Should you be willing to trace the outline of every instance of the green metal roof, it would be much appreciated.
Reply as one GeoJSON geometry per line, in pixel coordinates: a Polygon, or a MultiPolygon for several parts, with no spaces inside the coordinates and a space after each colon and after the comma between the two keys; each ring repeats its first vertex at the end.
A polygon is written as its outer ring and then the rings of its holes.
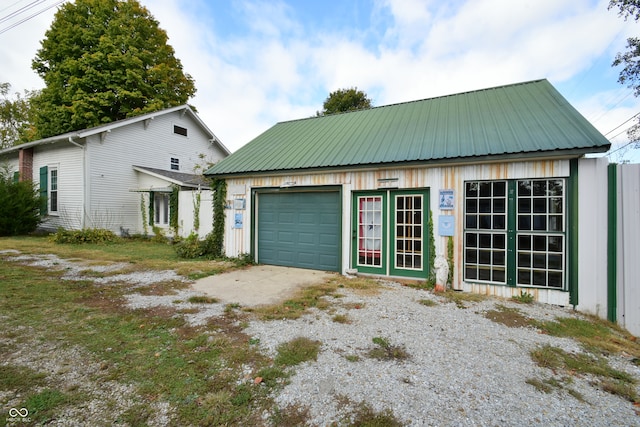
{"type": "Polygon", "coordinates": [[[328,168],[335,169],[414,163],[463,162],[515,157],[554,157],[607,151],[611,143],[574,109],[547,80],[534,81],[339,114],[278,123],[228,157],[212,167],[204,174],[217,176],[234,175],[246,175],[328,168]]]}

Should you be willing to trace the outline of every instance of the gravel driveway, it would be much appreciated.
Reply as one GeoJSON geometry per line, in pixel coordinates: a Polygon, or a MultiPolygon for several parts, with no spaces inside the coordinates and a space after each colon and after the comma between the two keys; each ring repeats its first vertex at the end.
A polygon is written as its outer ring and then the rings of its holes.
{"type": "MultiPolygon", "coordinates": [[[[327,297],[334,303],[329,311],[312,310],[298,320],[250,321],[245,331],[266,354],[274,355],[279,344],[301,336],[320,341],[322,345],[317,361],[304,363],[295,367],[290,382],[274,398],[281,411],[291,407],[309,410],[311,425],[325,426],[343,420],[344,414],[365,404],[377,411],[390,410],[404,425],[419,426],[579,426],[625,426],[640,425],[640,417],[632,403],[596,388],[592,378],[564,372],[554,372],[537,366],[530,357],[531,350],[547,344],[572,352],[583,352],[574,340],[549,336],[532,327],[510,327],[489,320],[484,314],[491,310],[513,308],[530,318],[549,320],[559,317],[580,317],[570,309],[538,304],[523,304],[492,298],[459,306],[436,294],[403,286],[392,282],[384,282],[382,291],[376,295],[362,295],[343,288],[341,297],[327,297]],[[366,355],[374,347],[373,338],[382,338],[406,351],[408,359],[377,360],[366,355]],[[564,385],[545,394],[528,383],[532,380],[557,380],[564,385]],[[335,322],[335,315],[344,315],[348,323],[335,322]]],[[[129,277],[134,285],[126,303],[132,308],[175,305],[176,297],[140,295],[135,292],[137,288],[174,277],[175,272],[140,272],[129,277]]],[[[88,279],[77,275],[88,268],[51,256],[22,256],[13,252],[12,260],[47,268],[65,269],[69,280],[88,279]]],[[[196,326],[212,316],[224,316],[224,306],[220,304],[192,304],[188,320],[196,326]]],[[[640,368],[622,355],[607,357],[611,366],[640,378],[640,368]]],[[[172,409],[164,408],[155,425],[170,423],[172,409]]],[[[192,290],[184,290],[179,300],[198,293],[192,290]]],[[[118,275],[95,280],[123,280],[118,275]]]]}

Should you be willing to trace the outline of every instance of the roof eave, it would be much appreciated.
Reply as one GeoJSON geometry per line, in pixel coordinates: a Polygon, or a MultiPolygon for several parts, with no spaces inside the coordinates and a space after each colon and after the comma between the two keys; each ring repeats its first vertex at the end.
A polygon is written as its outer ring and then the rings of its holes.
{"type": "Polygon", "coordinates": [[[610,144],[597,147],[578,148],[559,150],[530,152],[524,153],[512,153],[493,155],[487,155],[411,161],[344,165],[294,169],[290,169],[255,171],[244,171],[213,174],[204,173],[206,177],[227,178],[233,178],[274,175],[309,174],[309,173],[343,171],[348,170],[361,170],[387,168],[435,167],[444,165],[449,166],[478,164],[495,162],[500,163],[515,161],[563,160],[582,157],[587,154],[606,153],[610,148],[610,144]]]}

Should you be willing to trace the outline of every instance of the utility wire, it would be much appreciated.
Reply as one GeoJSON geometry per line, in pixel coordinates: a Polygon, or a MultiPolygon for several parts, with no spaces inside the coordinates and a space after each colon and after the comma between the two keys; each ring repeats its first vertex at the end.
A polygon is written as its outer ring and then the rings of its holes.
{"type": "Polygon", "coordinates": [[[7,21],[14,18],[24,12],[44,2],[46,2],[46,0],[36,0],[14,11],[1,18],[0,19],[0,23],[7,21]]]}
{"type": "MultiPolygon", "coordinates": [[[[613,129],[605,134],[603,135],[606,136],[610,134],[627,123],[640,115],[640,112],[638,112],[624,122],[613,129]]],[[[612,139],[615,138],[614,136],[612,139]]]]}
{"type": "Polygon", "coordinates": [[[61,0],[54,3],[49,6],[34,13],[21,20],[9,25],[9,26],[2,29],[0,29],[0,34],[2,34],[35,17],[54,7],[55,7],[67,1],[65,0],[61,0]]]}

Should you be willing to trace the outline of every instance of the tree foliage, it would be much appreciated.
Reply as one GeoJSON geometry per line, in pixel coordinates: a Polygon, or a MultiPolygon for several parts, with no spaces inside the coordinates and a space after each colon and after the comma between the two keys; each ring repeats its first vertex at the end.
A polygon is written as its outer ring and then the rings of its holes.
{"type": "MultiPolygon", "coordinates": [[[[634,90],[635,97],[640,96],[640,38],[636,37],[631,37],[627,39],[627,51],[623,53],[618,53],[613,62],[612,66],[623,66],[618,78],[618,82],[625,85],[634,90]]],[[[626,20],[630,18],[637,22],[640,18],[640,0],[610,0],[608,9],[618,9],[618,14],[626,20]]],[[[629,129],[627,133],[631,141],[640,141],[640,123],[637,123],[629,129]]],[[[633,148],[638,148],[637,142],[633,148]]]]}
{"type": "MultiPolygon", "coordinates": [[[[635,37],[627,38],[627,51],[623,53],[618,53],[613,63],[613,66],[624,66],[620,72],[618,80],[621,84],[626,84],[631,88],[633,88],[636,96],[640,96],[640,38],[635,37]]],[[[609,9],[618,8],[620,16],[624,17],[625,20],[630,17],[636,21],[640,18],[640,1],[636,0],[610,0],[609,9]]]]}
{"type": "Polygon", "coordinates": [[[186,103],[196,92],[193,77],[184,73],[180,61],[175,57],[173,48],[168,44],[168,37],[147,9],[136,0],[78,0],[64,4],[58,11],[32,63],[32,67],[43,79],[46,86],[34,100],[37,111],[35,122],[40,138],[94,126],[186,103]]]}
{"type": "Polygon", "coordinates": [[[22,235],[27,234],[35,230],[41,221],[40,212],[41,201],[39,193],[37,189],[31,181],[27,181],[15,182],[13,175],[7,167],[3,167],[0,171],[0,236],[22,235]]]}
{"type": "Polygon", "coordinates": [[[10,147],[33,139],[34,131],[31,125],[32,121],[32,110],[30,107],[30,98],[38,92],[24,91],[24,97],[17,93],[10,95],[11,85],[8,83],[0,83],[0,95],[3,99],[0,99],[0,149],[10,147]]]}
{"type": "Polygon", "coordinates": [[[324,102],[322,111],[316,114],[319,116],[357,110],[367,109],[372,107],[372,102],[368,97],[365,92],[359,90],[357,88],[339,89],[330,93],[324,102]]]}

